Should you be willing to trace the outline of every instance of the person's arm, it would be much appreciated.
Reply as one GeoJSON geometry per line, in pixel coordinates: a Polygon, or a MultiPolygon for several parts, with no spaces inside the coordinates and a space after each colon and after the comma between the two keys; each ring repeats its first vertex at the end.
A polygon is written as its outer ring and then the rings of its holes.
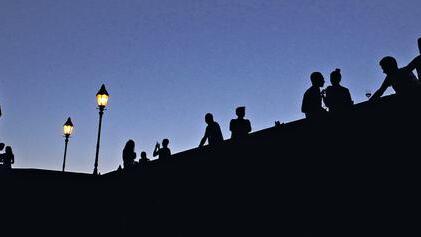
{"type": "Polygon", "coordinates": [[[348,105],[350,108],[353,104],[354,106],[354,103],[351,96],[350,92],[347,88],[346,93],[346,97],[348,104],[348,105]]]}
{"type": "Polygon", "coordinates": [[[252,131],[251,124],[249,120],[247,120],[247,133],[250,133],[252,131]]]}
{"type": "Polygon", "coordinates": [[[308,111],[307,92],[306,92],[303,97],[302,103],[301,110],[303,113],[307,113],[308,111]]]}
{"type": "Polygon", "coordinates": [[[383,95],[386,90],[390,85],[388,77],[386,77],[386,78],[379,89],[370,97],[369,101],[373,101],[378,99],[383,95]]]}
{"type": "Polygon", "coordinates": [[[420,55],[416,57],[405,67],[403,68],[409,72],[411,72],[416,69],[421,69],[421,55],[420,55]]]}
{"type": "Polygon", "coordinates": [[[202,147],[205,143],[208,137],[208,130],[207,127],[204,135],[200,142],[199,147],[202,147]]]}
{"type": "Polygon", "coordinates": [[[157,143],[154,149],[153,153],[153,157],[156,157],[159,153],[159,144],[157,143]]]}

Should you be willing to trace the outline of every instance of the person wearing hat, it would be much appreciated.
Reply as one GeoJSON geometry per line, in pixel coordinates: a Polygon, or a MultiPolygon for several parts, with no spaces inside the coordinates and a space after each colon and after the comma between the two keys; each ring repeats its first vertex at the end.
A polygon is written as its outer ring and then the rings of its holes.
{"type": "Polygon", "coordinates": [[[330,80],[332,85],[327,87],[326,89],[324,101],[326,105],[329,109],[329,112],[336,112],[345,110],[350,108],[353,104],[350,93],[348,89],[340,85],[341,77],[340,69],[335,69],[335,71],[331,72],[330,76],[330,80]]]}
{"type": "Polygon", "coordinates": [[[247,136],[251,131],[251,125],[249,120],[248,119],[244,119],[245,115],[245,107],[244,106],[236,108],[236,111],[237,119],[232,119],[230,122],[231,139],[241,139],[247,136]]]}

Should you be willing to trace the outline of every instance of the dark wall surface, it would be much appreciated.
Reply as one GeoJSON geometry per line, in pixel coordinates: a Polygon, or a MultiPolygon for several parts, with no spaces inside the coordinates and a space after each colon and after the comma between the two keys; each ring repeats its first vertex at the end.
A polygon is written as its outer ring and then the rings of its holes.
{"type": "Polygon", "coordinates": [[[15,170],[0,173],[3,185],[2,198],[2,228],[30,233],[43,232],[86,234],[123,234],[134,233],[140,236],[240,236],[244,235],[267,236],[340,236],[419,235],[420,211],[419,205],[420,161],[419,157],[421,121],[421,96],[416,94],[405,97],[393,96],[384,97],[380,101],[358,104],[351,110],[341,114],[330,114],[319,119],[301,120],[256,132],[241,141],[226,141],[218,147],[204,147],[175,154],[169,162],[154,161],[143,167],[113,172],[100,176],[33,170],[15,170]]]}

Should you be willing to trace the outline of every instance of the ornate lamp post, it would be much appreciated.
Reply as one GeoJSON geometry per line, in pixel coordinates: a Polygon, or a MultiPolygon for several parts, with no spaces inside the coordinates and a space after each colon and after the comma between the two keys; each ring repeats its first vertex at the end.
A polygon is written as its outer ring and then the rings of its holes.
{"type": "Polygon", "coordinates": [[[107,106],[109,95],[106,89],[104,83],[96,95],[99,112],[99,120],[98,135],[97,139],[96,152],[94,168],[93,174],[96,175],[98,175],[98,161],[100,142],[101,129],[102,121],[102,117],[106,106],[107,106]]]}
{"type": "Polygon", "coordinates": [[[74,127],[70,117],[69,117],[63,127],[64,134],[65,140],[65,145],[64,156],[62,170],[64,173],[65,169],[66,157],[67,151],[67,147],[70,135],[72,134],[73,130],[74,127]]]}

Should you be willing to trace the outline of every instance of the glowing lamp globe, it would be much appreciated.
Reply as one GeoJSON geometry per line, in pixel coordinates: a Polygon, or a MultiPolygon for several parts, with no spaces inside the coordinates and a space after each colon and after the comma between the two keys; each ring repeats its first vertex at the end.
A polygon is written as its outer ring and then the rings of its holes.
{"type": "Polygon", "coordinates": [[[70,117],[69,117],[63,127],[64,135],[66,136],[70,136],[72,134],[73,130],[74,127],[70,117]]]}
{"type": "Polygon", "coordinates": [[[106,89],[104,84],[103,84],[100,89],[96,95],[97,101],[98,106],[103,108],[107,106],[109,95],[106,89]]]}

